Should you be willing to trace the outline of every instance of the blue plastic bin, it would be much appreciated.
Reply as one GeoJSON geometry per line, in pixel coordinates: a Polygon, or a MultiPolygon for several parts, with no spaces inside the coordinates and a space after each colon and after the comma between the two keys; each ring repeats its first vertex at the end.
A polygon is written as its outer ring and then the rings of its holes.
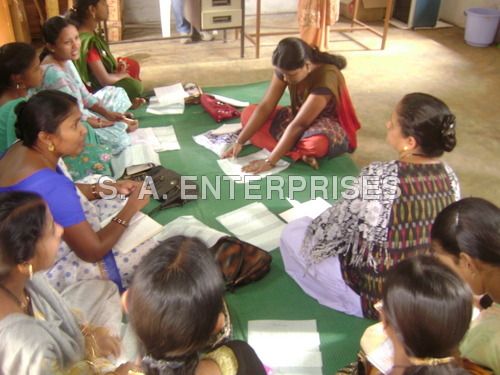
{"type": "Polygon", "coordinates": [[[465,33],[464,39],[466,43],[472,46],[479,47],[486,47],[493,43],[498,28],[500,17],[500,10],[485,8],[470,8],[465,11],[466,18],[465,33]]]}

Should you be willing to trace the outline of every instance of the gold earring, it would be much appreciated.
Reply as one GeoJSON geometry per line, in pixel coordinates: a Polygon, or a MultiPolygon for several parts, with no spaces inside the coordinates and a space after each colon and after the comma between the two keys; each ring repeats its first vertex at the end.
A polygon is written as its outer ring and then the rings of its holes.
{"type": "Polygon", "coordinates": [[[32,280],[33,276],[33,267],[31,263],[28,264],[28,269],[29,279],[32,280]]]}
{"type": "Polygon", "coordinates": [[[52,143],[48,145],[48,150],[51,152],[53,152],[55,149],[54,145],[52,143]]]}
{"type": "Polygon", "coordinates": [[[405,152],[408,151],[408,146],[405,145],[403,148],[404,153],[405,152]]]}

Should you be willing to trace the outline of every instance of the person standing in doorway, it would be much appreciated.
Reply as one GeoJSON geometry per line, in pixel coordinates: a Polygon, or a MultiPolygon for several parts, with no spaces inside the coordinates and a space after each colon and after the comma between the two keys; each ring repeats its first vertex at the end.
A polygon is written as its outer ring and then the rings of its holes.
{"type": "Polygon", "coordinates": [[[184,0],[172,0],[172,10],[175,18],[176,28],[177,32],[182,36],[187,36],[181,39],[181,44],[186,44],[198,41],[211,41],[214,39],[214,35],[212,33],[205,31],[199,31],[192,26],[184,17],[184,0]]]}

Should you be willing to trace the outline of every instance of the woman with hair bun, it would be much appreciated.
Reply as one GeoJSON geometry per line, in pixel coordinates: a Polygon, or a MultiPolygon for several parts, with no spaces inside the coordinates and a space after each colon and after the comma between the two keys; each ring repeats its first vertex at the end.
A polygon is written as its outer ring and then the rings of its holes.
{"type": "Polygon", "coordinates": [[[106,22],[109,12],[108,5],[106,0],[75,0],[73,7],[68,11],[68,16],[77,26],[80,36],[81,43],[80,52],[80,58],[75,61],[75,65],[83,81],[92,92],[97,91],[103,87],[110,85],[123,88],[126,92],[133,104],[133,107],[137,107],[146,102],[141,96],[143,91],[143,86],[140,80],[139,75],[140,67],[138,62],[130,58],[120,58],[116,59],[111,52],[109,45],[104,39],[100,33],[96,30],[99,22],[106,22]]]}
{"type": "Polygon", "coordinates": [[[284,156],[303,161],[315,169],[319,169],[318,158],[337,156],[347,152],[353,152],[357,146],[356,133],[360,126],[350,99],[345,80],[341,72],[346,66],[346,61],[343,56],[320,52],[316,47],[312,47],[299,38],[290,37],[281,40],[274,51],[272,61],[274,72],[271,82],[261,102],[257,105],[251,105],[244,110],[241,116],[243,128],[235,144],[224,153],[222,157],[236,157],[241,151],[244,144],[249,140],[253,145],[271,151],[271,155],[265,160],[256,160],[243,167],[245,172],[257,173],[269,170],[284,156]],[[292,106],[282,107],[277,104],[288,87],[292,106]]]}
{"type": "Polygon", "coordinates": [[[288,224],[281,235],[281,251],[287,273],[301,286],[303,290],[324,305],[351,315],[370,317],[376,319],[378,315],[373,306],[381,297],[381,290],[385,272],[405,258],[428,252],[430,245],[430,232],[434,218],[447,205],[459,199],[459,187],[457,178],[451,168],[440,160],[442,153],[452,151],[456,144],[455,132],[456,126],[455,117],[444,102],[428,94],[414,93],[407,95],[400,101],[387,124],[387,141],[399,154],[399,159],[387,162],[375,162],[363,168],[355,184],[344,192],[342,197],[316,219],[302,218],[288,224]]]}
{"type": "Polygon", "coordinates": [[[86,128],[81,122],[81,115],[76,98],[68,94],[55,90],[43,90],[17,106],[16,134],[20,140],[0,156],[0,192],[17,191],[35,192],[41,195],[47,203],[56,222],[64,228],[63,241],[57,253],[55,264],[47,272],[47,276],[54,288],[60,291],[79,281],[89,279],[108,279],[114,281],[121,289],[126,287],[139,260],[157,243],[153,238],[126,253],[113,248],[130,224],[133,216],[149,203],[149,195],[142,190],[140,182],[130,181],[113,181],[100,179],[98,183],[74,183],[67,175],[59,162],[62,156],[78,156],[85,146],[86,128]],[[124,195],[128,197],[126,201],[119,198],[124,195]],[[107,225],[101,224],[111,218],[107,225]]]}
{"type": "Polygon", "coordinates": [[[175,236],[164,241],[143,258],[137,269],[130,288],[127,292],[125,300],[129,321],[138,339],[142,366],[146,375],[266,375],[266,371],[253,349],[246,342],[235,340],[227,340],[229,327],[228,316],[225,312],[223,296],[225,288],[221,272],[208,248],[199,239],[182,236],[175,236]]]}
{"type": "Polygon", "coordinates": [[[500,209],[492,203],[480,198],[465,198],[446,207],[436,218],[431,232],[432,250],[437,257],[460,275],[470,286],[475,295],[487,294],[493,302],[490,306],[480,312],[479,316],[475,319],[460,346],[461,355],[475,363],[493,370],[494,374],[500,374],[500,209]]]}

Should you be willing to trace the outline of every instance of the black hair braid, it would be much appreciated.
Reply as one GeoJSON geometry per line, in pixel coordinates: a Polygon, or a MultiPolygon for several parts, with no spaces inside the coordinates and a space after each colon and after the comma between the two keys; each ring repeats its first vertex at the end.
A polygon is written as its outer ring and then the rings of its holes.
{"type": "Polygon", "coordinates": [[[312,48],[313,51],[312,62],[317,63],[324,63],[334,65],[340,70],[344,69],[347,65],[347,62],[344,56],[340,55],[331,54],[327,52],[320,51],[316,46],[312,48]]]}
{"type": "MultiPolygon", "coordinates": [[[[16,121],[15,126],[15,134],[16,136],[19,140],[24,141],[24,130],[19,121],[16,121]]],[[[15,107],[14,111],[16,115],[17,118],[21,117],[23,112],[27,105],[27,101],[22,101],[15,107]]]]}

